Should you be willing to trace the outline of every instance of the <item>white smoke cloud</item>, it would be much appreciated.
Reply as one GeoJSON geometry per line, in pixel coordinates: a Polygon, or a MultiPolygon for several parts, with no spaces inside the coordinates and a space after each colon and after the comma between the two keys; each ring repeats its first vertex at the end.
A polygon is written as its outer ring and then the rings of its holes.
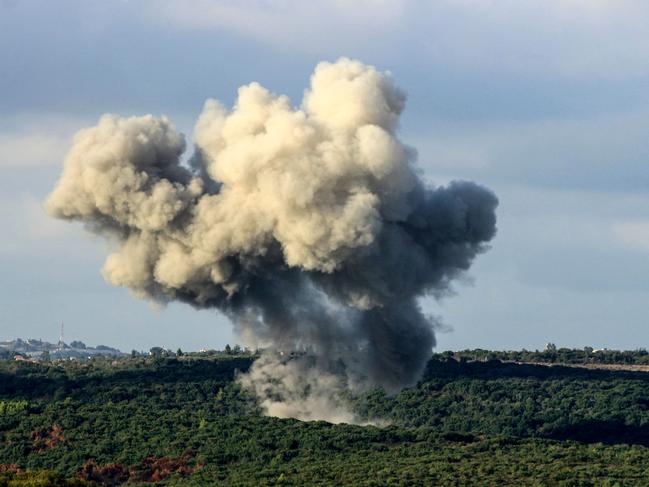
{"type": "Polygon", "coordinates": [[[353,413],[344,397],[348,389],[341,376],[320,370],[313,362],[313,357],[283,357],[276,353],[264,353],[253,364],[249,372],[238,377],[239,383],[245,388],[253,391],[259,399],[259,404],[266,415],[283,418],[293,418],[305,421],[321,420],[336,424],[341,423],[384,426],[386,423],[366,420],[353,413]]]}
{"type": "Polygon", "coordinates": [[[415,151],[397,139],[398,118],[405,105],[405,95],[394,83],[390,74],[344,57],[335,63],[319,63],[300,107],[295,109],[286,97],[273,94],[255,82],[241,88],[232,111],[209,99],[195,127],[196,152],[188,168],[179,163],[186,142],[166,118],[103,116],[96,127],[80,131],[66,159],[62,177],[45,205],[54,217],[84,221],[90,230],[118,241],[119,250],[108,257],[102,273],[110,283],[130,288],[137,296],[160,302],[180,300],[198,307],[217,307],[234,321],[241,334],[278,350],[309,349],[317,358],[306,372],[301,361],[277,364],[266,361],[253,368],[246,382],[258,392],[265,391],[269,369],[280,375],[284,390],[282,405],[261,398],[268,413],[315,419],[322,416],[319,405],[337,383],[358,391],[377,384],[392,392],[416,381],[434,345],[433,319],[422,314],[416,300],[424,294],[445,295],[451,279],[465,271],[494,235],[496,198],[491,192],[472,183],[458,182],[436,189],[423,184],[414,168],[415,151]],[[306,399],[294,391],[310,390],[306,399]]]}

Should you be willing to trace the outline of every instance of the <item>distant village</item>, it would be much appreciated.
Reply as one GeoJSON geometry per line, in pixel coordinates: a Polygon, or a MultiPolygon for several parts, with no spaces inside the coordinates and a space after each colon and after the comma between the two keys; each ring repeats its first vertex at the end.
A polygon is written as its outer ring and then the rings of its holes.
{"type": "Polygon", "coordinates": [[[83,360],[98,356],[118,357],[128,355],[115,348],[103,345],[99,345],[95,347],[89,347],[80,341],[73,341],[69,344],[61,341],[55,344],[37,339],[24,339],[18,338],[13,340],[5,341],[0,342],[0,359],[12,359],[20,361],[29,361],[36,362],[41,361],[64,360],[83,360]]]}
{"type": "Polygon", "coordinates": [[[38,339],[25,339],[17,338],[13,340],[0,341],[0,360],[11,360],[29,362],[47,362],[65,360],[75,360],[82,361],[100,357],[110,358],[151,356],[161,358],[167,358],[183,356],[241,355],[254,353],[252,351],[239,345],[230,346],[228,343],[223,350],[202,349],[197,352],[184,353],[179,349],[175,351],[163,347],[155,346],[150,348],[148,352],[134,350],[128,354],[112,347],[101,345],[90,347],[80,341],[73,341],[69,344],[60,340],[56,343],[52,343],[38,339]]]}

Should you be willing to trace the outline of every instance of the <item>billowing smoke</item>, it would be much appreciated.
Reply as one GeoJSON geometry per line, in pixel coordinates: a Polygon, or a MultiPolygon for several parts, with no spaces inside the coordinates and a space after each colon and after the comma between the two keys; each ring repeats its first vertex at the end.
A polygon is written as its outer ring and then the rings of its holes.
{"type": "MultiPolygon", "coordinates": [[[[45,204],[51,216],[85,222],[89,230],[118,242],[118,251],[108,256],[102,272],[109,283],[130,288],[137,296],[163,303],[176,299],[201,308],[216,308],[227,315],[247,342],[278,352],[300,350],[309,352],[291,363],[276,352],[259,361],[242,381],[255,390],[268,413],[310,419],[333,418],[315,410],[342,389],[356,390],[378,385],[391,393],[416,382],[435,344],[433,319],[423,314],[416,300],[425,295],[441,296],[448,292],[451,280],[466,270],[495,234],[496,197],[488,190],[469,182],[454,182],[445,187],[432,187],[422,182],[414,165],[415,151],[397,139],[396,130],[406,97],[388,74],[344,57],[335,63],[319,63],[299,109],[292,107],[288,98],[273,94],[255,82],[240,88],[235,107],[230,111],[214,100],[208,100],[193,132],[196,151],[188,165],[181,162],[186,142],[166,118],[102,116],[97,126],[79,131],[67,157],[61,179],[45,204]]],[[[353,420],[344,414],[340,421],[353,420]]]]}

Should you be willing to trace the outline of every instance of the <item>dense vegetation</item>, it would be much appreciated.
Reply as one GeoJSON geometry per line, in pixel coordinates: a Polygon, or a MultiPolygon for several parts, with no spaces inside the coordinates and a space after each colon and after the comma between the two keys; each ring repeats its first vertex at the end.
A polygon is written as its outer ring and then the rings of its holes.
{"type": "MultiPolygon", "coordinates": [[[[351,400],[356,411],[365,418],[386,420],[391,425],[383,428],[285,420],[260,416],[257,406],[232,380],[236,370],[246,370],[254,358],[244,353],[150,358],[94,359],[87,362],[22,363],[10,361],[0,362],[0,485],[109,485],[163,482],[172,485],[468,485],[638,485],[649,484],[649,373],[523,363],[510,352],[469,351],[434,355],[421,382],[392,398],[377,390],[351,400]],[[489,353],[511,354],[495,360],[489,353]]],[[[588,358],[573,350],[573,363],[591,363],[588,358]]],[[[639,364],[644,352],[638,350],[627,363],[639,364]]],[[[544,362],[539,356],[526,361],[544,362]]],[[[547,352],[524,352],[539,355],[547,352]]]]}
{"type": "Polygon", "coordinates": [[[440,358],[447,358],[452,357],[458,360],[495,360],[519,362],[584,365],[593,364],[644,365],[649,365],[649,353],[645,348],[632,351],[625,351],[602,349],[595,349],[588,347],[580,349],[557,348],[552,344],[548,344],[544,351],[494,351],[479,349],[454,352],[445,352],[434,356],[440,358]]]}

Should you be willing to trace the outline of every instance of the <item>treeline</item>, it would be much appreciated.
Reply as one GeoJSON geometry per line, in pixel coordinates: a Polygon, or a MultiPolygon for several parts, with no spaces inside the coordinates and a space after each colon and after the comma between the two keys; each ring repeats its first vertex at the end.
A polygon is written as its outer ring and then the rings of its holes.
{"type": "Polygon", "coordinates": [[[542,351],[530,351],[526,350],[518,351],[495,351],[479,349],[456,351],[448,351],[434,354],[432,359],[452,358],[456,360],[484,361],[495,360],[525,363],[551,363],[580,365],[587,364],[612,364],[635,365],[649,365],[649,352],[643,348],[625,351],[602,349],[594,349],[588,346],[581,349],[557,348],[551,343],[542,351]]]}

